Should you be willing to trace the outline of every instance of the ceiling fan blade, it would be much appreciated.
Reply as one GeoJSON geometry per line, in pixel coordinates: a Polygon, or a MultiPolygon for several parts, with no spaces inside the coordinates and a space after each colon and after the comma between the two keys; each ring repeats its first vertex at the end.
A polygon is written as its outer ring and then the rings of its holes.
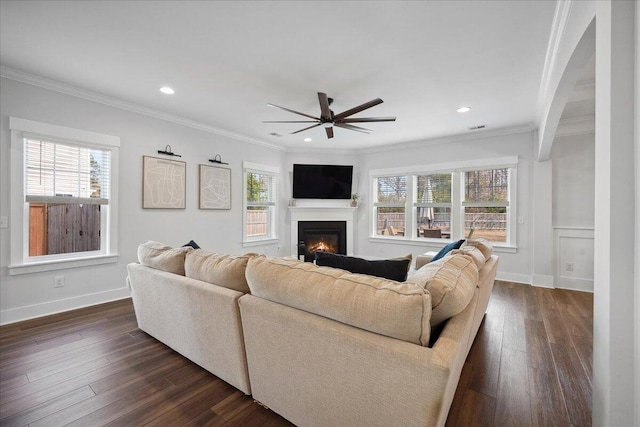
{"type": "Polygon", "coordinates": [[[309,115],[305,113],[300,112],[283,107],[273,104],[268,103],[267,106],[277,108],[296,114],[307,117],[312,119],[319,120],[321,120],[319,118],[309,115]]]}
{"type": "Polygon", "coordinates": [[[383,103],[383,99],[377,98],[373,100],[350,109],[343,112],[334,116],[335,120],[343,119],[347,117],[377,105],[383,103]]]}
{"type": "Polygon", "coordinates": [[[321,125],[321,123],[316,123],[318,124],[315,124],[306,128],[293,132],[290,134],[295,134],[311,129],[321,125]]]}
{"type": "Polygon", "coordinates": [[[318,92],[318,97],[321,110],[321,117],[326,119],[331,120],[331,112],[329,106],[329,102],[326,93],[318,92]]]}
{"type": "Polygon", "coordinates": [[[264,121],[261,123],[318,123],[318,121],[316,120],[302,121],[302,120],[300,121],[264,121]]]}
{"type": "Polygon", "coordinates": [[[334,123],[334,126],[346,129],[360,132],[365,133],[370,133],[373,131],[372,130],[360,127],[347,124],[343,123],[334,123]]]}
{"type": "Polygon", "coordinates": [[[371,122],[382,122],[395,121],[397,117],[371,117],[367,118],[348,118],[337,120],[336,121],[340,123],[344,123],[371,122]]]}
{"type": "Polygon", "coordinates": [[[331,139],[334,136],[333,129],[332,127],[326,127],[325,129],[327,137],[327,138],[331,139]]]}

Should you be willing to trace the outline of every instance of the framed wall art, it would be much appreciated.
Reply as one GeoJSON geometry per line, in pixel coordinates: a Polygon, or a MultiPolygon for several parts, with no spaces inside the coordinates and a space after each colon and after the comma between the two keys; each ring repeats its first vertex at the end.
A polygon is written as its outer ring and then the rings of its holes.
{"type": "Polygon", "coordinates": [[[222,167],[199,164],[199,209],[205,210],[216,209],[231,209],[231,169],[222,167]]]}
{"type": "Polygon", "coordinates": [[[143,156],[143,209],[186,209],[186,162],[153,157],[149,156],[143,156]]]}

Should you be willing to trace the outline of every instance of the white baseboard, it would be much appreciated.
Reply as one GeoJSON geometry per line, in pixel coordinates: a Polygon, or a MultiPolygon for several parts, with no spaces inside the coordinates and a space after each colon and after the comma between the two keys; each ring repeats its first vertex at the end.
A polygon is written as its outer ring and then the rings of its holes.
{"type": "Polygon", "coordinates": [[[554,283],[554,278],[553,276],[543,275],[533,275],[532,283],[532,286],[546,288],[551,288],[551,289],[555,288],[554,283]]]}
{"type": "Polygon", "coordinates": [[[561,276],[558,281],[556,285],[557,288],[582,291],[589,292],[594,292],[594,282],[592,279],[574,278],[563,276],[561,276]]]}
{"type": "Polygon", "coordinates": [[[130,297],[130,291],[128,287],[124,287],[113,290],[85,295],[37,304],[15,308],[0,311],[0,325],[12,323],[67,311],[108,302],[130,297]]]}
{"type": "Polygon", "coordinates": [[[530,275],[520,274],[516,273],[502,272],[498,271],[496,275],[497,280],[507,281],[519,283],[530,284],[532,283],[532,279],[530,275]]]}

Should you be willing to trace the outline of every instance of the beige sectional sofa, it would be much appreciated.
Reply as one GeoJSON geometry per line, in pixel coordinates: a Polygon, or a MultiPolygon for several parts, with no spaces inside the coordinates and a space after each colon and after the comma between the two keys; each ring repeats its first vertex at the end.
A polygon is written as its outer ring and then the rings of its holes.
{"type": "MultiPolygon", "coordinates": [[[[241,291],[223,288],[213,279],[214,286],[192,277],[188,267],[184,274],[159,271],[154,266],[130,265],[129,270],[136,314],[141,328],[226,381],[237,387],[295,424],[302,426],[444,426],[464,362],[485,312],[494,282],[498,261],[487,244],[481,248],[469,246],[419,269],[406,282],[401,283],[289,259],[254,256],[238,257],[244,260],[247,288],[241,291]]],[[[221,256],[179,248],[185,253],[185,267],[195,255],[210,257],[221,256]]]]}

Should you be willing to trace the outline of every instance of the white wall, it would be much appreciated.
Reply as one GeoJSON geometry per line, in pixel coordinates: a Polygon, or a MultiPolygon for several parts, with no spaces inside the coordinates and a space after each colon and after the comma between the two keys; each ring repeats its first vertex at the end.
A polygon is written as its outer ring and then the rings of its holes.
{"type": "Polygon", "coordinates": [[[595,135],[590,133],[567,136],[556,137],[551,152],[551,158],[553,162],[553,227],[578,227],[593,228],[594,222],[595,154],[595,135]]]}
{"type": "Polygon", "coordinates": [[[500,254],[499,278],[531,284],[532,276],[532,206],[531,202],[532,188],[532,168],[535,155],[535,131],[522,131],[515,133],[481,137],[470,139],[437,143],[413,144],[406,148],[365,153],[360,157],[358,178],[361,185],[361,205],[359,209],[360,222],[357,226],[357,251],[364,255],[379,257],[401,256],[411,252],[414,257],[427,251],[440,249],[442,244],[421,243],[417,244],[392,242],[369,241],[369,214],[372,196],[369,181],[369,170],[469,160],[498,158],[508,156],[518,156],[519,162],[517,176],[518,180],[517,217],[524,217],[524,223],[517,226],[517,249],[515,253],[496,250],[500,254]]]}
{"type": "MultiPolygon", "coordinates": [[[[119,195],[119,263],[87,268],[79,268],[13,276],[8,275],[10,242],[8,229],[0,229],[0,311],[2,323],[33,317],[127,296],[129,292],[125,284],[126,264],[136,260],[137,244],[146,240],[154,240],[173,245],[181,245],[193,239],[207,250],[230,253],[263,252],[277,255],[277,243],[270,246],[242,247],[242,160],[277,166],[285,172],[284,152],[198,130],[3,78],[0,82],[1,99],[0,134],[1,147],[0,156],[0,216],[9,216],[9,174],[10,116],[118,136],[121,137],[119,195]],[[142,155],[158,156],[156,151],[168,145],[187,162],[187,207],[183,210],[143,210],[141,206],[142,188],[142,155]],[[232,170],[232,210],[198,210],[197,183],[198,163],[206,164],[216,154],[220,154],[232,170]],[[53,288],[53,276],[65,276],[65,287],[53,288]]],[[[279,215],[280,242],[286,242],[284,215],[279,215]]],[[[282,173],[281,187],[285,188],[286,173],[282,173]]],[[[281,198],[285,204],[288,195],[281,192],[281,198]]]]}
{"type": "Polygon", "coordinates": [[[556,287],[588,291],[593,291],[594,239],[595,175],[595,136],[592,132],[568,136],[556,137],[551,152],[551,157],[553,164],[553,209],[555,280],[556,287]]]}
{"type": "MultiPolygon", "coordinates": [[[[335,150],[329,153],[296,151],[286,152],[229,138],[4,78],[0,82],[2,93],[0,132],[2,142],[0,216],[9,216],[9,173],[8,152],[10,137],[8,122],[11,116],[117,136],[121,138],[120,159],[119,218],[119,263],[90,268],[79,268],[14,276],[8,275],[9,253],[9,229],[0,229],[0,313],[4,323],[128,296],[128,290],[125,286],[126,264],[136,260],[136,248],[140,242],[151,239],[178,246],[193,238],[205,249],[221,252],[240,253],[251,251],[276,255],[287,254],[289,237],[287,201],[291,196],[291,171],[293,163],[354,164],[354,192],[361,193],[361,203],[357,213],[355,253],[370,256],[416,255],[439,247],[423,243],[419,246],[369,242],[369,170],[419,164],[421,159],[426,163],[446,162],[517,155],[520,160],[518,171],[518,216],[524,216],[525,223],[517,226],[518,251],[514,253],[501,252],[500,272],[501,278],[527,283],[531,281],[531,173],[534,156],[534,132],[530,131],[436,144],[429,142],[399,149],[362,153],[335,150]],[[281,167],[280,198],[282,208],[278,217],[279,242],[267,246],[243,247],[241,243],[242,160],[281,167]],[[142,155],[153,155],[168,144],[187,162],[187,208],[183,210],[142,210],[141,205],[142,155]],[[215,154],[220,154],[232,170],[232,209],[228,211],[200,211],[197,207],[197,164],[204,163],[215,154]],[[53,288],[53,276],[65,275],[65,287],[53,288]]],[[[313,144],[328,144],[334,141],[318,141],[313,144]]]]}

